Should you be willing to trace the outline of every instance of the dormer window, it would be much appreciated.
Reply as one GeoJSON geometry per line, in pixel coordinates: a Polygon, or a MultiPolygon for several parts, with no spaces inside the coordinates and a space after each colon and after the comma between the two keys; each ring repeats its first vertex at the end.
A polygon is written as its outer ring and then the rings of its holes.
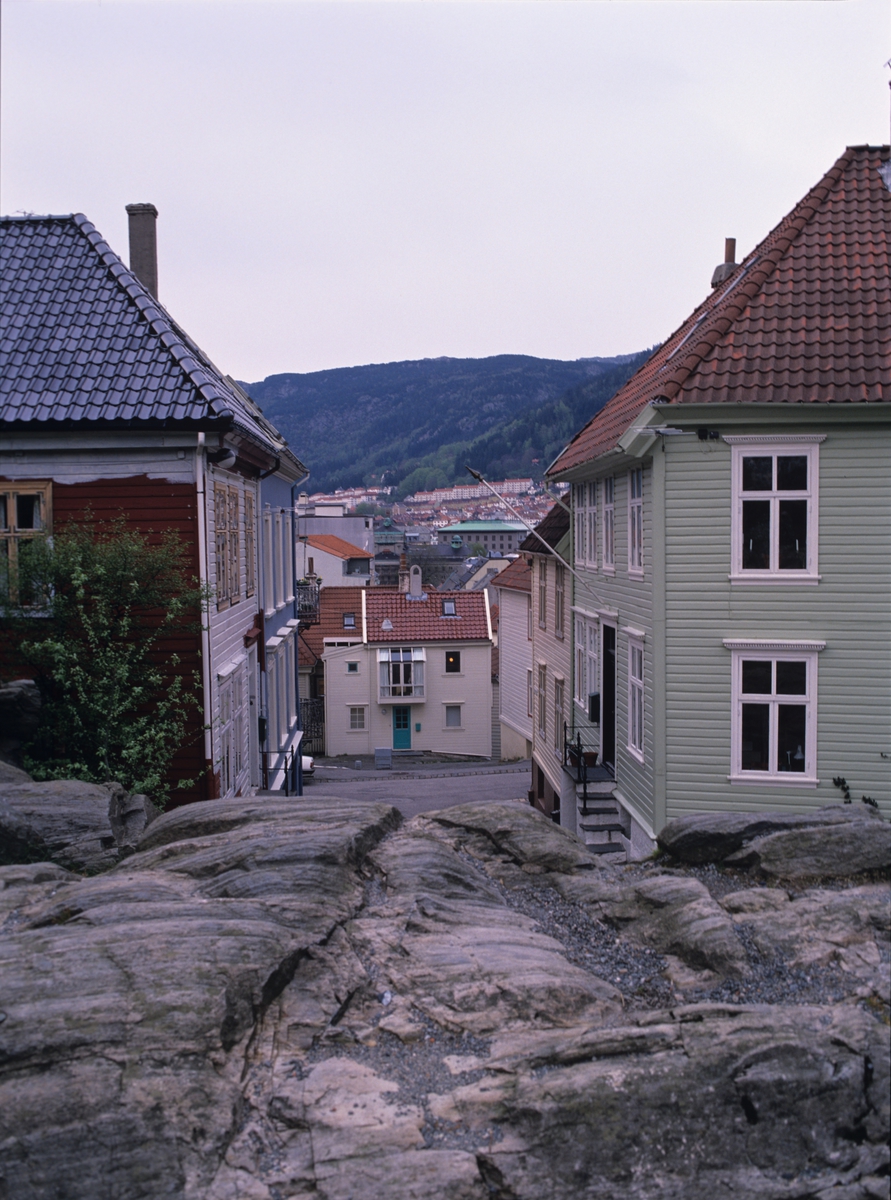
{"type": "Polygon", "coordinates": [[[442,616],[447,617],[457,617],[456,606],[456,601],[452,599],[444,599],[442,602],[442,616]]]}

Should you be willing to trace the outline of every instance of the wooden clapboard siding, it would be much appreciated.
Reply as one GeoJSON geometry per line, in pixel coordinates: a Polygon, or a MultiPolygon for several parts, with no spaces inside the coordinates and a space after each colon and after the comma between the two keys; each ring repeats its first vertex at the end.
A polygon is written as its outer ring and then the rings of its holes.
{"type": "Polygon", "coordinates": [[[529,592],[506,588],[499,589],[499,620],[498,635],[499,655],[500,719],[531,743],[533,718],[527,714],[527,672],[533,668],[532,655],[532,644],[527,635],[527,615],[529,592]]]}
{"type": "MultiPolygon", "coordinates": [[[[668,817],[691,811],[782,809],[804,811],[840,800],[832,776],[845,775],[855,795],[872,794],[889,810],[889,763],[880,753],[891,753],[891,482],[888,431],[859,424],[855,416],[843,426],[833,420],[822,424],[810,417],[784,431],[826,433],[820,452],[818,585],[731,585],[729,581],[731,494],[729,445],[686,438],[667,440],[666,501],[666,717],[668,817]],[[818,656],[817,770],[818,788],[730,784],[731,656],[721,642],[732,637],[822,640],[827,646],[818,656]]],[[[734,433],[764,432],[764,426],[734,429],[734,433]]]]}
{"type": "MultiPolygon", "coordinates": [[[[573,583],[574,606],[594,616],[607,609],[618,614],[616,621],[604,618],[616,627],[616,786],[621,798],[646,828],[652,828],[654,820],[653,773],[655,738],[654,714],[656,701],[654,690],[653,597],[654,553],[660,553],[662,548],[654,546],[654,496],[652,460],[641,463],[643,471],[643,579],[630,575],[628,569],[628,538],[629,464],[614,467],[608,472],[593,472],[585,478],[600,481],[598,515],[598,570],[576,565],[580,578],[573,583]],[[629,750],[628,699],[629,655],[628,636],[621,631],[629,626],[644,632],[644,760],[642,764],[629,750]],[[614,479],[615,531],[615,575],[603,571],[603,480],[611,475],[614,479]]],[[[573,712],[577,725],[589,727],[586,714],[573,700],[573,712]]],[[[598,668],[602,676],[602,629],[598,668]]]]}

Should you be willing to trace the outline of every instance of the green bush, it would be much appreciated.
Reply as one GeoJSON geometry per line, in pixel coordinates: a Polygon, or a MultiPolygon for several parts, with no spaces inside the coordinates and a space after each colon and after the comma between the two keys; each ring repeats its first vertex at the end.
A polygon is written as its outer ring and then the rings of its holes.
{"type": "MultiPolygon", "coordinates": [[[[163,651],[165,638],[199,628],[207,597],[187,571],[187,548],[178,534],[170,530],[151,543],[148,537],[128,527],[124,518],[95,524],[89,514],[83,523],[69,524],[53,538],[38,538],[21,547],[16,591],[7,592],[5,609],[18,637],[18,654],[30,665],[41,693],[42,705],[37,735],[25,749],[25,767],[36,779],[75,778],[93,782],[119,781],[131,792],[146,793],[162,808],[171,793],[167,774],[174,755],[185,740],[190,716],[200,708],[200,679],[184,673],[178,654],[163,651]]],[[[178,780],[177,787],[189,786],[193,780],[178,780]]]]}

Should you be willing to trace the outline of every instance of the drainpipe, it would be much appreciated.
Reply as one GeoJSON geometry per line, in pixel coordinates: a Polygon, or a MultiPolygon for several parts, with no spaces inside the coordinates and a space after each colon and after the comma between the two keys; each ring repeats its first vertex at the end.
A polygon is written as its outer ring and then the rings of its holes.
{"type": "MultiPolygon", "coordinates": [[[[198,515],[199,579],[203,591],[208,586],[207,549],[208,542],[207,529],[205,435],[202,430],[198,435],[196,457],[197,493],[199,510],[198,515]]],[[[205,759],[212,775],[213,760],[212,727],[213,713],[211,646],[209,624],[211,611],[202,612],[201,628],[202,664],[202,684],[205,700],[205,722],[204,737],[205,759]]]]}

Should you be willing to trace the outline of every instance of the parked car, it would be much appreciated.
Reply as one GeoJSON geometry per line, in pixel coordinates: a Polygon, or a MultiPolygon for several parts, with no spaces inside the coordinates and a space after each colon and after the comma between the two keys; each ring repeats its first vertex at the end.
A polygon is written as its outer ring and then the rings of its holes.
{"type": "Polygon", "coordinates": [[[304,777],[314,775],[314,759],[310,756],[304,755],[302,758],[302,773],[304,777]]]}

